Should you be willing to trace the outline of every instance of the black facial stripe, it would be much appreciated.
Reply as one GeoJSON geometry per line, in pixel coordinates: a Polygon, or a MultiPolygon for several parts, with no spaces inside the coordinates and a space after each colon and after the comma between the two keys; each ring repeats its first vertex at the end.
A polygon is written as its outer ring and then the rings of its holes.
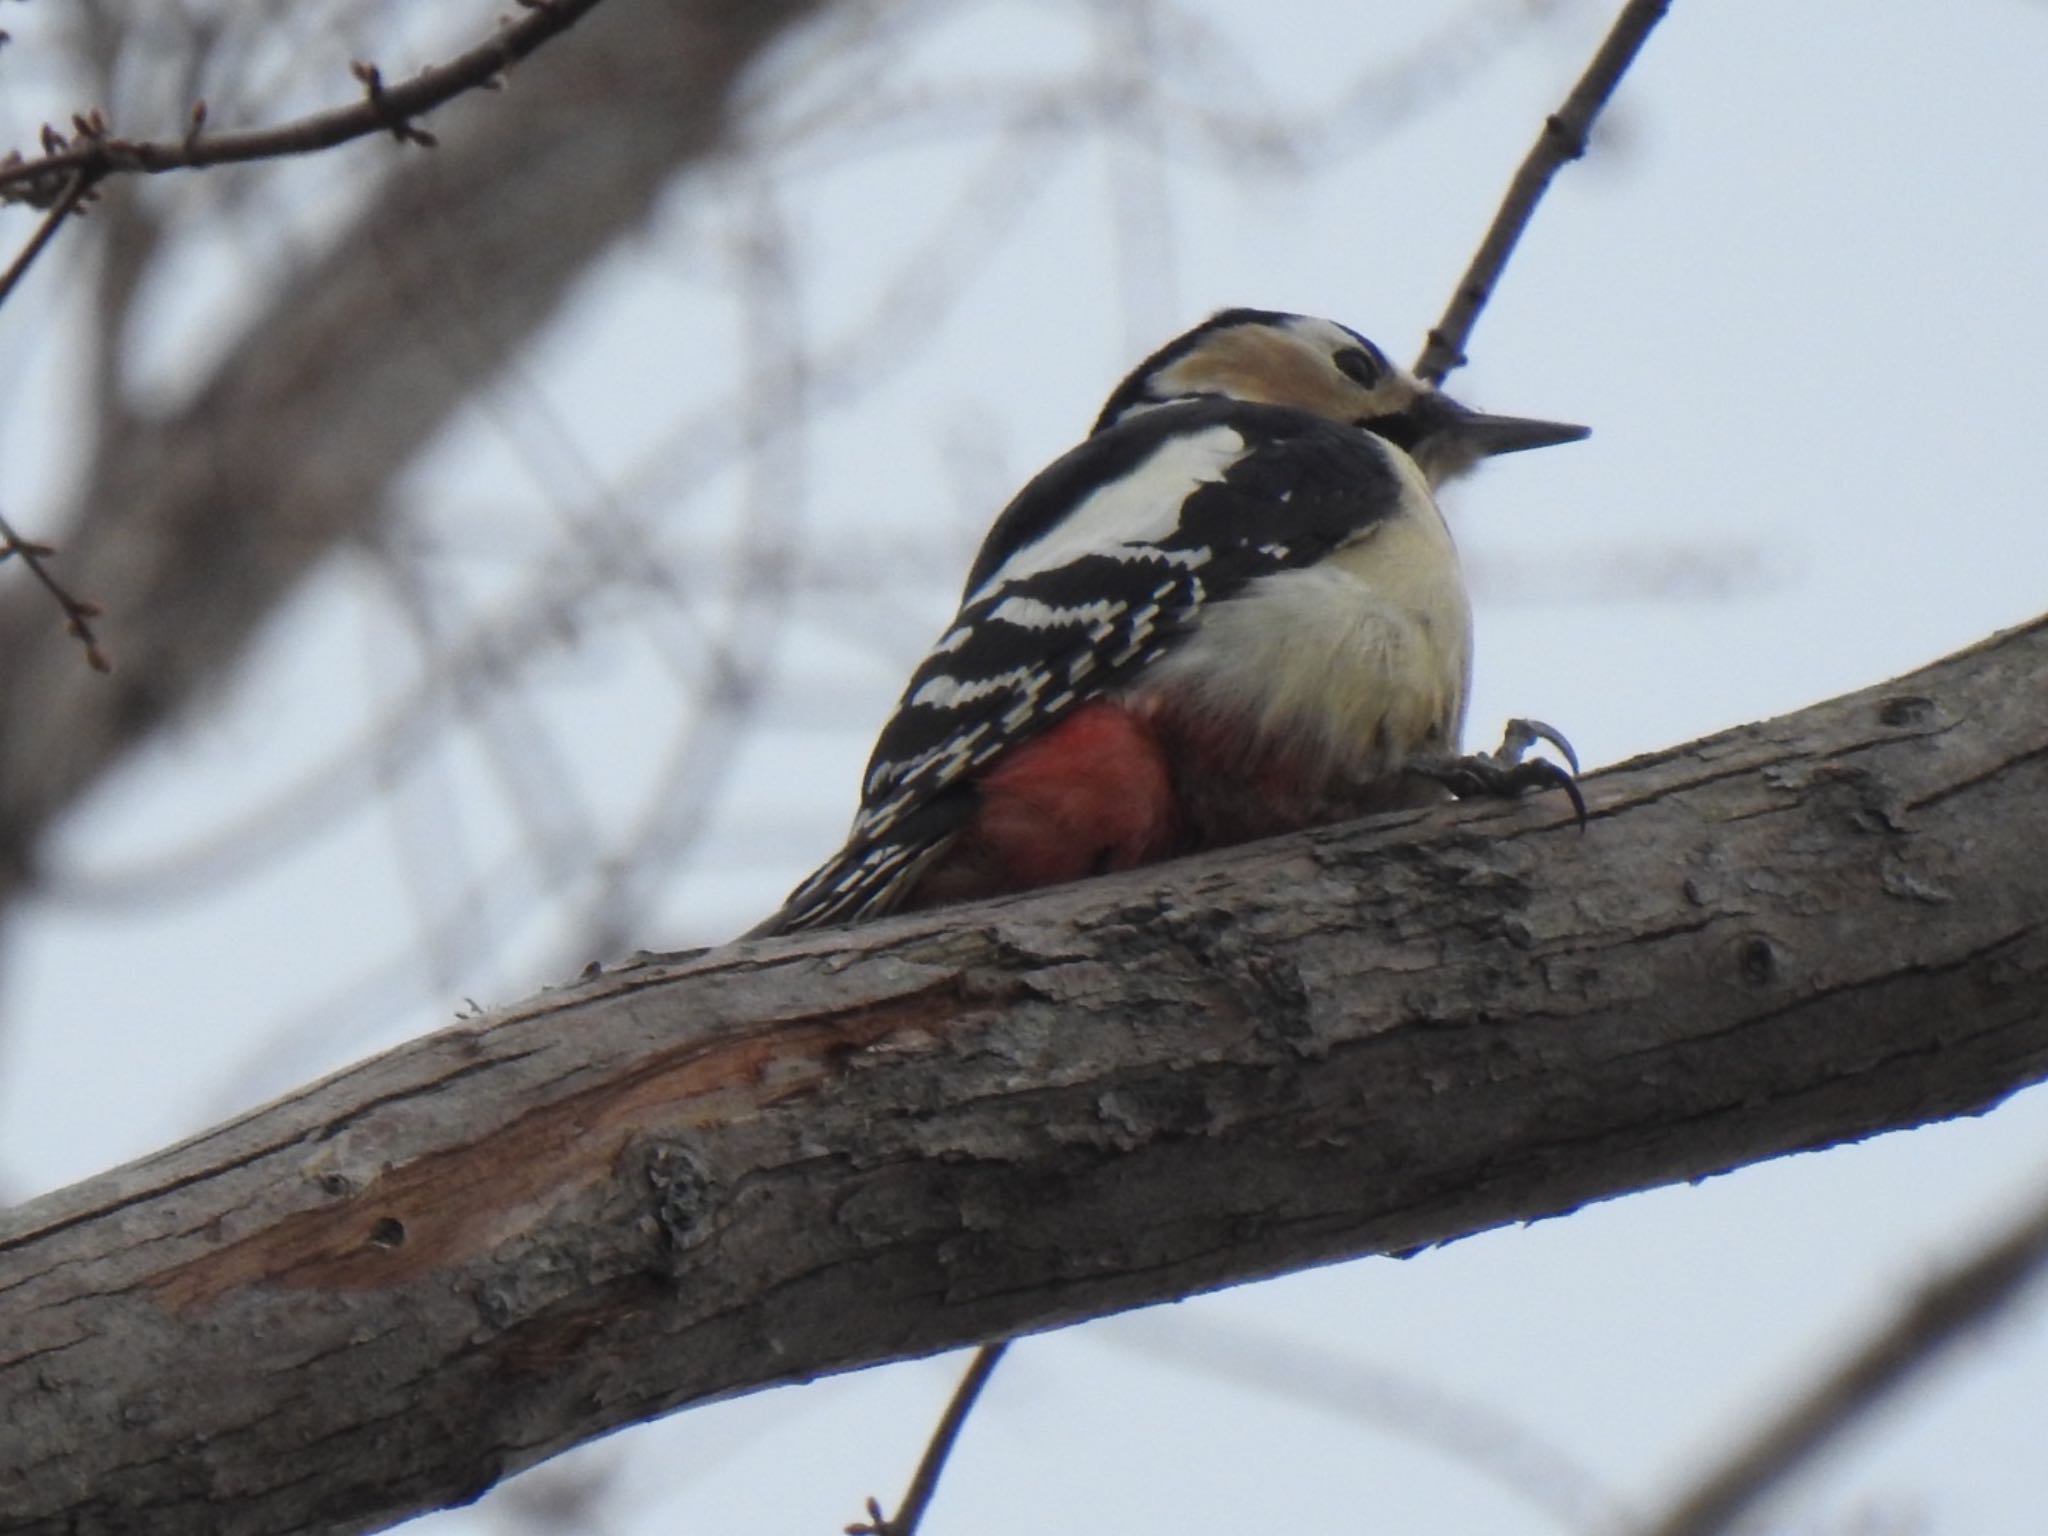
{"type": "Polygon", "coordinates": [[[1355,424],[1392,443],[1405,451],[1413,448],[1437,423],[1432,419],[1433,413],[1424,412],[1414,404],[1398,413],[1360,418],[1355,424]]]}
{"type": "Polygon", "coordinates": [[[1434,393],[1423,393],[1398,412],[1358,418],[1354,424],[1408,452],[1424,440],[1454,427],[1465,413],[1442,396],[1434,393]]]}

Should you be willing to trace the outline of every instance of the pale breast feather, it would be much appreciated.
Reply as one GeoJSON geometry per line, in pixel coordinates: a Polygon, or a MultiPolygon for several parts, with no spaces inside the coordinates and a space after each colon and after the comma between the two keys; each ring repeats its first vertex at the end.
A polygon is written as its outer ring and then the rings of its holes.
{"type": "MultiPolygon", "coordinates": [[[[1404,483],[1398,451],[1361,431],[1297,411],[1218,399],[1148,410],[1090,438],[1037,476],[998,518],[973,565],[961,614],[915,673],[876,744],[847,855],[889,840],[914,810],[917,837],[927,841],[949,830],[941,797],[1009,745],[1046,728],[1083,701],[1120,686],[1182,638],[1205,604],[1225,599],[1259,576],[1311,564],[1400,508],[1404,483]]],[[[964,819],[972,802],[959,800],[954,813],[964,819]]]]}

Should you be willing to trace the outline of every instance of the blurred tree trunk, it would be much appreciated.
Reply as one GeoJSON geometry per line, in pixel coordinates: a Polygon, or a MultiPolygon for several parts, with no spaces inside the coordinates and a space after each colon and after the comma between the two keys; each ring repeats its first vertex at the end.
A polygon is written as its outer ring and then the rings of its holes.
{"type": "Polygon", "coordinates": [[[1024,1331],[1346,1256],[1403,1250],[1657,1184],[1985,1107],[2048,1071],[2048,619],[1902,679],[1598,775],[1583,836],[1558,799],[1362,822],[1017,901],[635,966],[396,1050],[180,1147],[27,1206],[0,1227],[0,1408],[11,1455],[0,1471],[0,1531],[348,1532],[473,1497],[501,1477],[608,1429],[704,1399],[1024,1331]]]}
{"type": "Polygon", "coordinates": [[[33,879],[38,847],[56,819],[130,751],[233,667],[263,623],[338,543],[362,536],[384,517],[391,483],[464,402],[551,319],[582,273],[619,238],[639,227],[672,177],[721,146],[739,85],[763,51],[820,8],[820,0],[611,0],[517,71],[507,92],[460,98],[432,119],[439,148],[413,151],[382,140],[339,153],[385,155],[394,167],[329,247],[280,279],[259,315],[180,404],[158,415],[137,408],[123,391],[117,345],[148,273],[150,225],[123,202],[135,189],[117,180],[106,191],[98,323],[114,345],[97,370],[97,446],[72,507],[37,530],[63,541],[66,584],[106,609],[102,630],[119,668],[110,680],[88,672],[42,592],[14,582],[0,603],[0,918],[33,879]]]}

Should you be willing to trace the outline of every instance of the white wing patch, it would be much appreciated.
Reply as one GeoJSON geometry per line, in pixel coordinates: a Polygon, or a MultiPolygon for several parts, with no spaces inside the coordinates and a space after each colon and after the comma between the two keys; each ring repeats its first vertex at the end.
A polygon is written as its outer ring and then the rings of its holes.
{"type": "Polygon", "coordinates": [[[1120,546],[1144,546],[1148,558],[1158,558],[1153,546],[1177,532],[1182,505],[1201,485],[1218,482],[1249,449],[1245,436],[1233,427],[1219,425],[1167,439],[1151,457],[1131,472],[1094,491],[1041,537],[1013,552],[967,600],[970,604],[994,593],[1000,586],[1066,565],[1086,555],[1114,554],[1120,546]]]}
{"type": "Polygon", "coordinates": [[[1027,685],[1033,675],[1033,668],[1021,667],[996,674],[962,680],[944,672],[930,676],[908,700],[909,704],[940,709],[953,709],[972,704],[989,695],[1027,685]]]}
{"type": "Polygon", "coordinates": [[[1060,607],[1023,594],[1011,594],[991,609],[987,617],[1023,628],[1037,630],[1075,627],[1080,625],[1101,626],[1109,624],[1123,613],[1128,604],[1116,599],[1103,599],[1091,603],[1060,607]]]}

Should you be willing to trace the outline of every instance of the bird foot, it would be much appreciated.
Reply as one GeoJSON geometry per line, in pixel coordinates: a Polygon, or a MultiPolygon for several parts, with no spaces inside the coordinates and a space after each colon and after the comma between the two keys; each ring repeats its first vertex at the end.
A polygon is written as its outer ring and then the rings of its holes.
{"type": "Polygon", "coordinates": [[[1540,721],[1518,718],[1508,721],[1502,743],[1495,752],[1409,761],[1409,770],[1436,781],[1460,799],[1482,796],[1513,798],[1528,789],[1560,788],[1572,802],[1581,832],[1587,821],[1587,805],[1577,783],[1579,764],[1574,749],[1560,731],[1540,721]],[[1555,748],[1569,764],[1569,770],[1545,758],[1524,756],[1539,740],[1555,748]]]}

